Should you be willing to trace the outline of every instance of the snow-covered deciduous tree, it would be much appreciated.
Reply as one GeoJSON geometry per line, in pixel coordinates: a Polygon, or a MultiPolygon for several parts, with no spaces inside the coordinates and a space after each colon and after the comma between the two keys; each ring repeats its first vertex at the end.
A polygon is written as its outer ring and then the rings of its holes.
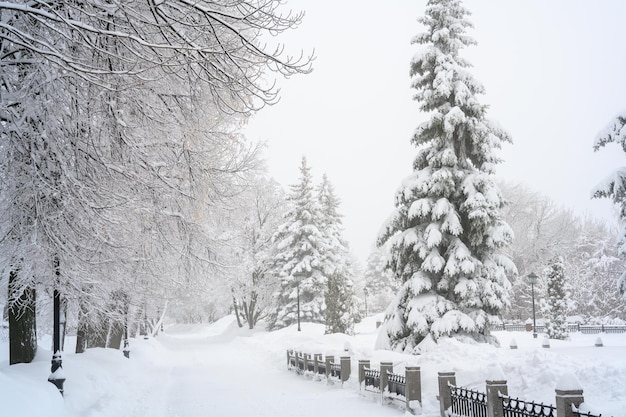
{"type": "Polygon", "coordinates": [[[373,249],[367,259],[365,273],[365,284],[364,289],[367,293],[367,308],[368,314],[383,312],[393,299],[399,288],[399,283],[394,277],[393,272],[386,267],[389,255],[386,246],[373,249]]]}
{"type": "MultiPolygon", "coordinates": [[[[183,78],[190,76],[209,88],[214,104],[224,110],[239,111],[241,105],[251,108],[278,98],[275,86],[266,86],[262,80],[263,70],[268,69],[288,75],[309,71],[311,58],[288,56],[280,44],[271,49],[258,40],[264,34],[278,34],[294,28],[301,22],[303,15],[280,11],[281,2],[277,0],[264,1],[238,0],[226,3],[202,0],[191,2],[183,0],[148,2],[133,0],[104,2],[94,0],[82,1],[67,0],[51,2],[18,0],[0,3],[4,23],[0,28],[0,41],[13,44],[37,57],[42,58],[61,71],[107,89],[117,89],[123,79],[126,86],[148,83],[168,75],[173,75],[183,78]],[[41,38],[41,32],[31,30],[37,26],[47,28],[48,36],[41,38]],[[70,48],[59,40],[76,39],[81,40],[70,48]],[[94,60],[92,56],[99,56],[104,50],[107,55],[106,59],[94,60]],[[14,24],[20,21],[29,21],[29,25],[14,24]],[[231,108],[234,98],[237,105],[231,108]]],[[[21,60],[17,55],[2,55],[3,63],[21,60]]]]}
{"type": "Polygon", "coordinates": [[[510,139],[507,133],[486,118],[487,106],[480,103],[477,97],[485,91],[468,70],[470,64],[458,54],[462,48],[476,42],[464,33],[471,24],[465,17],[468,13],[459,0],[430,0],[427,4],[425,16],[419,19],[427,30],[413,38],[413,43],[424,45],[411,62],[412,86],[422,111],[429,113],[430,118],[416,129],[412,141],[419,149],[413,164],[414,173],[404,180],[395,198],[396,209],[386,224],[379,238],[378,245],[389,244],[391,255],[389,266],[402,285],[393,303],[387,310],[378,345],[406,352],[417,352],[419,343],[428,336],[436,340],[443,336],[469,337],[476,340],[493,341],[489,329],[508,305],[510,284],[506,275],[516,273],[515,265],[501,252],[512,239],[512,231],[501,217],[500,211],[504,203],[493,177],[495,165],[500,161],[493,152],[510,139]]]}
{"type": "Polygon", "coordinates": [[[285,201],[284,191],[275,181],[262,176],[250,180],[250,187],[237,199],[239,203],[233,210],[234,219],[231,228],[236,231],[236,242],[233,246],[233,264],[237,266],[229,282],[233,296],[234,308],[241,326],[244,320],[250,329],[254,328],[258,321],[267,315],[269,309],[273,304],[273,295],[278,288],[278,281],[272,271],[272,256],[274,248],[272,237],[277,228],[283,220],[285,201]]]}
{"type": "MultiPolygon", "coordinates": [[[[512,289],[511,300],[511,306],[505,314],[506,318],[510,319],[525,320],[532,316],[531,286],[526,278],[530,272],[540,272],[553,256],[560,253],[567,259],[572,268],[568,270],[569,277],[575,273],[572,258],[576,253],[574,248],[581,232],[581,223],[571,211],[559,206],[547,196],[531,190],[524,185],[511,183],[500,182],[500,187],[507,203],[502,212],[503,218],[512,228],[515,238],[511,245],[506,249],[506,253],[514,261],[520,275],[511,277],[512,289]]],[[[535,290],[539,292],[545,291],[545,283],[542,279],[535,286],[535,290]]]]}
{"type": "MultiPolygon", "coordinates": [[[[626,167],[620,167],[613,172],[600,183],[595,188],[592,192],[593,198],[610,198],[617,207],[619,211],[620,220],[624,226],[626,224],[626,167]]],[[[610,143],[614,143],[619,146],[626,152],[626,111],[620,114],[597,135],[593,147],[595,152],[610,143]]],[[[619,254],[626,257],[626,225],[620,229],[619,242],[619,254]]],[[[626,270],[618,280],[618,286],[626,301],[626,270]]]]}
{"type": "Polygon", "coordinates": [[[318,196],[321,209],[320,228],[325,242],[321,265],[324,274],[327,278],[328,282],[325,299],[326,309],[325,333],[339,333],[352,334],[358,310],[355,300],[353,288],[353,282],[354,274],[351,263],[348,245],[343,236],[341,215],[338,210],[340,201],[336,195],[333,187],[326,175],[323,175],[322,181],[318,189],[318,196]]]}
{"type": "Polygon", "coordinates": [[[571,299],[573,306],[571,313],[582,316],[585,321],[596,322],[619,318],[626,319],[626,307],[615,281],[626,267],[626,261],[617,254],[617,234],[603,222],[586,218],[581,224],[581,233],[567,258],[573,267],[566,271],[571,289],[571,299]]]}
{"type": "Polygon", "coordinates": [[[542,272],[547,283],[546,296],[542,303],[542,309],[543,315],[546,321],[545,327],[545,331],[548,337],[552,339],[559,339],[563,340],[568,338],[567,314],[569,309],[570,297],[569,286],[565,274],[564,259],[560,256],[555,256],[550,261],[549,266],[542,272]]]}
{"type": "Polygon", "coordinates": [[[274,51],[261,47],[257,39],[264,33],[279,33],[297,26],[302,15],[281,15],[278,0],[259,4],[242,0],[227,5],[210,2],[158,2],[152,5],[140,1],[108,2],[0,2],[0,129],[0,178],[0,254],[1,285],[12,275],[9,303],[18,307],[21,296],[39,286],[46,290],[57,286],[74,304],[85,339],[105,339],[110,330],[119,335],[119,321],[138,316],[152,322],[172,297],[192,293],[224,266],[220,220],[229,199],[241,189],[240,174],[256,163],[256,152],[235,130],[249,111],[276,99],[276,89],[266,86],[261,74],[268,68],[286,75],[307,72],[311,60],[287,58],[280,48],[274,51]],[[56,259],[60,266],[59,279],[51,280],[56,259]],[[121,309],[117,300],[130,304],[121,309]]]}
{"type": "Polygon", "coordinates": [[[322,265],[326,242],[320,229],[322,216],[319,201],[316,195],[309,166],[303,156],[300,168],[301,177],[298,183],[292,186],[287,198],[291,206],[285,216],[284,223],[280,225],[274,237],[276,245],[276,252],[273,258],[273,269],[280,280],[280,288],[276,295],[276,307],[268,319],[268,328],[279,329],[295,323],[299,320],[308,322],[325,323],[325,297],[328,281],[322,265]]]}

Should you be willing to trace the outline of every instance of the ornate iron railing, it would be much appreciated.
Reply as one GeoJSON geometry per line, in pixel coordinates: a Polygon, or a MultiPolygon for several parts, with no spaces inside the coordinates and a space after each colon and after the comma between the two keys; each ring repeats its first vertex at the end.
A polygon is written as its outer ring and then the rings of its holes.
{"type": "MultiPolygon", "coordinates": [[[[568,332],[572,333],[577,332],[585,334],[595,334],[604,333],[617,334],[626,333],[626,325],[594,325],[572,324],[568,324],[568,332]]],[[[526,325],[524,324],[508,323],[495,324],[492,329],[502,331],[526,331],[526,325]]],[[[545,329],[545,325],[537,325],[536,331],[539,333],[543,333],[545,329]]]]}
{"type": "Polygon", "coordinates": [[[583,413],[576,409],[574,409],[573,412],[574,415],[580,417],[600,417],[603,415],[601,414],[592,414],[591,412],[583,413]]]}
{"type": "Polygon", "coordinates": [[[487,407],[486,394],[466,388],[449,385],[451,396],[451,415],[455,417],[487,417],[487,407]]]}
{"type": "Polygon", "coordinates": [[[388,382],[387,386],[389,393],[401,396],[406,398],[406,377],[402,375],[392,373],[387,371],[388,382]]]}
{"type": "Polygon", "coordinates": [[[579,325],[579,331],[584,334],[590,334],[609,333],[613,334],[620,333],[626,333],[626,326],[622,325],[579,325]]]}
{"type": "Polygon", "coordinates": [[[514,399],[507,396],[500,396],[503,403],[504,417],[556,417],[556,407],[550,405],[540,404],[528,401],[523,401],[516,398],[514,399]]]}
{"type": "Polygon", "coordinates": [[[327,374],[326,373],[326,366],[325,362],[319,361],[318,359],[318,374],[323,375],[327,374]]]}
{"type": "Polygon", "coordinates": [[[364,374],[365,378],[364,381],[364,385],[366,390],[377,392],[380,392],[380,371],[368,368],[364,368],[364,374]]]}
{"type": "Polygon", "coordinates": [[[298,371],[303,372],[304,370],[304,357],[302,353],[300,353],[297,358],[297,367],[298,371]]]}

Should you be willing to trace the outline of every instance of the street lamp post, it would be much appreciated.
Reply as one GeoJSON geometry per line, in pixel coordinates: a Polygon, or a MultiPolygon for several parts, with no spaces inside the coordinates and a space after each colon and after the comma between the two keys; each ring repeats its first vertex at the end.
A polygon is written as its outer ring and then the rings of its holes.
{"type": "MultiPolygon", "coordinates": [[[[61,297],[59,289],[55,287],[53,294],[53,357],[51,363],[51,373],[47,380],[54,384],[63,396],[64,391],[63,385],[66,379],[64,375],[62,366],[61,345],[61,297]]],[[[55,256],[55,264],[56,284],[59,285],[60,279],[59,258],[55,256]]]]}
{"type": "Polygon", "coordinates": [[[533,272],[531,272],[528,276],[528,281],[530,282],[531,286],[532,305],[533,323],[533,338],[537,338],[536,319],[535,306],[534,285],[537,281],[538,279],[537,275],[533,272]]]}

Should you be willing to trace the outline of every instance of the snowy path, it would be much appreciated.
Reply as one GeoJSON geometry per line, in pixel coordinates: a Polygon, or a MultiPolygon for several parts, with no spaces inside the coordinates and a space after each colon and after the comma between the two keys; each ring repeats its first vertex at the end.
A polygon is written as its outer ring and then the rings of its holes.
{"type": "MultiPolygon", "coordinates": [[[[343,388],[339,385],[329,385],[324,381],[315,381],[288,371],[285,365],[285,359],[263,348],[255,338],[237,337],[222,334],[213,337],[190,333],[180,333],[175,335],[163,334],[157,340],[137,341],[131,362],[135,362],[128,374],[120,376],[117,384],[107,385],[107,389],[96,403],[73,406],[75,416],[88,417],[316,417],[322,416],[363,417],[403,416],[404,411],[391,407],[385,407],[372,399],[360,396],[353,386],[343,388]]],[[[70,392],[75,387],[67,387],[70,392]]]]}
{"type": "Polygon", "coordinates": [[[166,340],[164,344],[170,351],[173,358],[169,384],[166,415],[174,417],[239,416],[274,417],[287,416],[311,417],[340,415],[365,417],[372,416],[397,416],[402,413],[398,410],[384,408],[368,399],[358,396],[353,390],[343,390],[338,386],[329,386],[324,382],[307,379],[286,370],[286,366],[275,368],[276,361],[268,362],[243,340],[222,341],[215,343],[190,343],[183,340],[166,340]]]}

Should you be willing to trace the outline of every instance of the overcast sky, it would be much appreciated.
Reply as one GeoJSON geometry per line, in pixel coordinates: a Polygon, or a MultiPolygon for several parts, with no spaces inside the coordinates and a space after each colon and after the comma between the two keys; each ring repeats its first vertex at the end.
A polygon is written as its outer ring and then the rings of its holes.
{"type": "MultiPolygon", "coordinates": [[[[303,24],[283,39],[291,52],[315,50],[314,72],[281,82],[281,102],[254,115],[246,132],[250,139],[267,141],[266,157],[270,174],[285,187],[298,181],[301,156],[306,156],[317,183],[326,172],[342,201],[340,209],[344,216],[345,236],[357,258],[364,262],[382,225],[393,209],[393,197],[403,178],[411,173],[411,164],[417,150],[409,143],[413,131],[426,116],[420,113],[410,88],[409,61],[420,46],[410,44],[411,38],[422,30],[416,19],[423,14],[426,0],[288,0],[287,7],[307,12],[303,24]]],[[[623,26],[626,15],[626,1],[620,0],[468,0],[463,3],[473,14],[468,18],[475,26],[469,33],[479,43],[461,52],[473,65],[473,74],[487,89],[481,101],[490,106],[489,117],[499,122],[512,136],[514,142],[499,153],[505,162],[497,168],[497,176],[507,180],[524,183],[532,189],[548,194],[557,202],[578,212],[609,218],[613,215],[608,201],[590,201],[590,190],[616,167],[624,165],[625,156],[616,145],[594,153],[592,147],[595,136],[618,112],[626,109],[626,37],[623,26]]]]}

